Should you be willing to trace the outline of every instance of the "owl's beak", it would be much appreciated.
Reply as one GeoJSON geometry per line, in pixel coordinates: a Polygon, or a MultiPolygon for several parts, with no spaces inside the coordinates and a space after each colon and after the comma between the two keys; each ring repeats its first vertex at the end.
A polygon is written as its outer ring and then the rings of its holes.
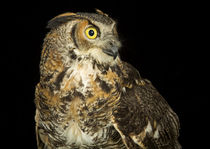
{"type": "Polygon", "coordinates": [[[103,52],[108,55],[113,57],[115,60],[116,58],[117,57],[119,53],[118,50],[120,47],[120,42],[116,40],[112,40],[108,42],[107,41],[106,47],[102,49],[103,52]]]}
{"type": "Polygon", "coordinates": [[[111,56],[115,59],[117,58],[115,57],[117,57],[119,53],[118,52],[118,48],[117,47],[113,47],[109,49],[103,49],[102,51],[108,55],[111,56]]]}

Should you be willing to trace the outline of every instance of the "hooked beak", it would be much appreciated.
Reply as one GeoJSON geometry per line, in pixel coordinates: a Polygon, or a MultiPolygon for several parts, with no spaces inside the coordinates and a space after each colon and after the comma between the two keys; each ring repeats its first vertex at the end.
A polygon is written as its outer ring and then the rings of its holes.
{"type": "Polygon", "coordinates": [[[105,45],[106,45],[103,49],[102,47],[102,51],[106,54],[113,57],[114,59],[115,60],[119,53],[118,54],[119,47],[120,49],[121,43],[118,41],[120,40],[118,40],[114,38],[115,39],[109,39],[105,45]]]}
{"type": "Polygon", "coordinates": [[[119,53],[118,52],[118,47],[114,46],[109,49],[102,49],[103,52],[108,55],[113,57],[115,60],[116,58],[117,57],[119,53]]]}

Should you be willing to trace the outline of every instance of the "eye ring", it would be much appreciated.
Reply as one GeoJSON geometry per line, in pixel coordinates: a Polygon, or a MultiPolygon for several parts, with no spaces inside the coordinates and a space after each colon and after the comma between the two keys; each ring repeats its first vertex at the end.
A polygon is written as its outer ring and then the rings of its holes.
{"type": "Polygon", "coordinates": [[[93,27],[90,27],[85,30],[85,35],[90,39],[95,39],[96,38],[98,34],[97,29],[93,27]]]}

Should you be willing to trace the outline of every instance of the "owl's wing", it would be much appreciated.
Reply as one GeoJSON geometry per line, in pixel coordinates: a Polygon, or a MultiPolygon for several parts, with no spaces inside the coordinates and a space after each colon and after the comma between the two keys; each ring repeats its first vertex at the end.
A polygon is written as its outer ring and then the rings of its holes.
{"type": "Polygon", "coordinates": [[[165,100],[158,92],[153,86],[150,81],[141,78],[137,70],[130,65],[125,62],[124,70],[127,71],[127,79],[125,76],[125,82],[127,85],[124,92],[122,95],[119,106],[113,111],[112,119],[112,123],[115,128],[120,134],[125,145],[130,149],[138,148],[147,149],[180,149],[181,147],[179,144],[177,139],[179,134],[179,121],[177,116],[172,110],[165,100]]]}

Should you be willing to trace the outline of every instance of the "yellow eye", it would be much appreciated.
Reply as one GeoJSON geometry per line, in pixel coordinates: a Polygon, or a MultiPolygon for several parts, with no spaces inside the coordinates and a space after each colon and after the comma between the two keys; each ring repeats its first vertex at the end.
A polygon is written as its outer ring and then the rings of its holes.
{"type": "Polygon", "coordinates": [[[86,29],[85,32],[86,36],[90,39],[95,39],[96,38],[98,33],[97,32],[96,28],[90,27],[86,29]]]}

